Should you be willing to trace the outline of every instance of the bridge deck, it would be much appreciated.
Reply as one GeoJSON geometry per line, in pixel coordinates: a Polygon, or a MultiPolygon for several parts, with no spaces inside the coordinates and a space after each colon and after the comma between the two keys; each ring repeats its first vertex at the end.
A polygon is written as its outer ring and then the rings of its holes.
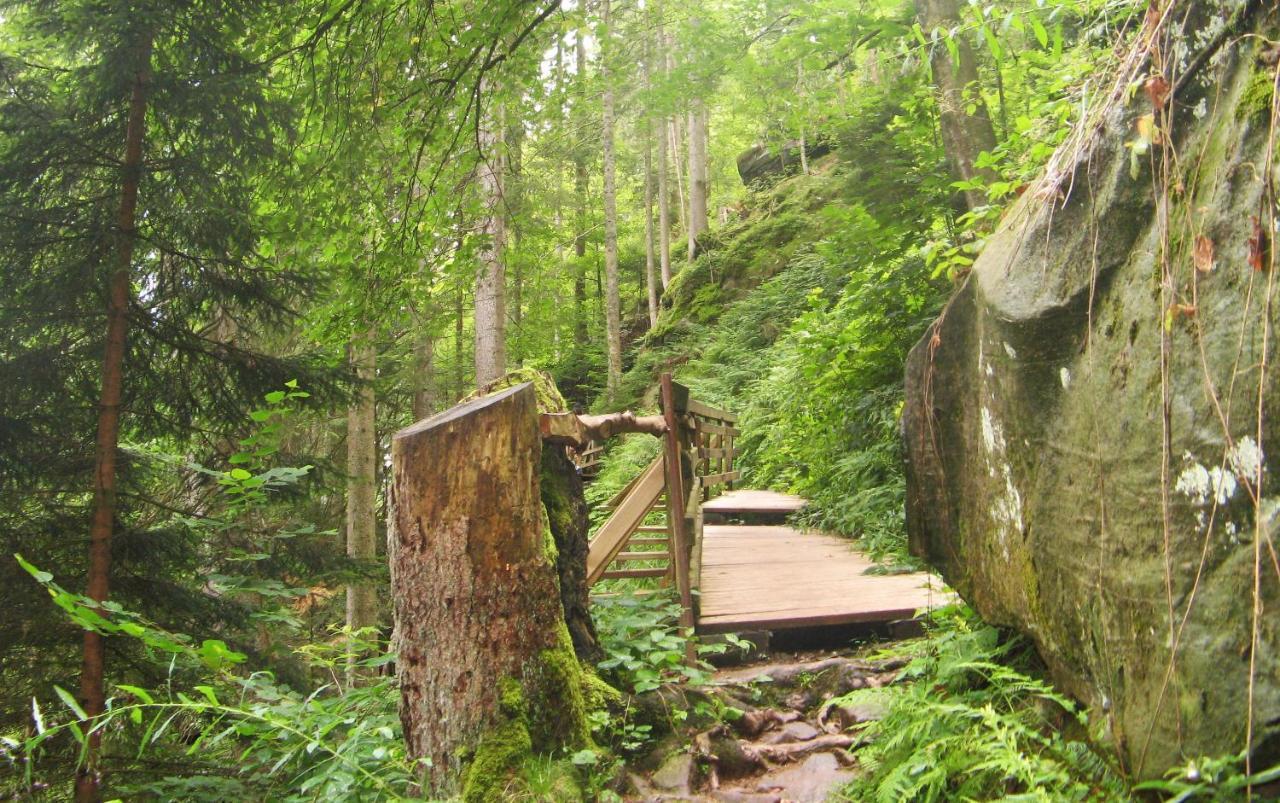
{"type": "MultiPolygon", "coordinates": [[[[846,539],[828,534],[780,526],[705,525],[703,537],[701,572],[701,610],[697,629],[704,633],[776,630],[857,623],[881,623],[912,617],[916,611],[940,606],[951,601],[937,578],[925,573],[874,575],[864,573],[875,564],[846,539]]],[[[703,507],[730,518],[735,513],[758,513],[767,504],[774,504],[772,511],[794,503],[797,498],[778,494],[771,500],[767,491],[729,493],[703,507]],[[748,509],[734,507],[731,497],[741,494],[740,498],[756,507],[748,509]]]]}
{"type": "Polygon", "coordinates": [[[805,500],[797,496],[771,491],[749,490],[732,490],[704,503],[702,507],[703,512],[721,515],[746,514],[761,514],[786,515],[804,508],[805,500]]]}

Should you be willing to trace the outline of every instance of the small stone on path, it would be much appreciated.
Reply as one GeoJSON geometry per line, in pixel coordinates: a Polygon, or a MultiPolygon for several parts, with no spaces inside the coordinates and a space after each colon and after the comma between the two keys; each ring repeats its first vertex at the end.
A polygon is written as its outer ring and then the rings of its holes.
{"type": "Polygon", "coordinates": [[[825,752],[812,755],[801,764],[764,776],[756,786],[759,791],[778,791],[784,799],[792,803],[821,803],[838,787],[855,779],[857,771],[842,767],[835,754],[825,752]]]}

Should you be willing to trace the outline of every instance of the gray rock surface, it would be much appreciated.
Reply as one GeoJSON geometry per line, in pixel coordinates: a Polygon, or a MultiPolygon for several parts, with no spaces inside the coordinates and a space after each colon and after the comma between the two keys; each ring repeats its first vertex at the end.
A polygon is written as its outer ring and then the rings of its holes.
{"type": "MultiPolygon", "coordinates": [[[[1178,157],[1164,187],[1151,168],[1176,150],[1156,145],[1149,160],[1126,147],[1152,103],[1142,91],[1110,108],[1101,131],[1016,203],[989,241],[966,282],[909,357],[903,426],[908,456],[908,526],[913,552],[929,559],[984,617],[1032,637],[1061,687],[1088,704],[1093,735],[1114,744],[1129,772],[1150,777],[1193,755],[1235,753],[1244,747],[1252,654],[1254,735],[1260,761],[1280,757],[1280,584],[1270,551],[1279,499],[1269,457],[1280,453],[1280,402],[1273,363],[1280,321],[1269,245],[1276,225],[1263,201],[1272,68],[1263,65],[1253,44],[1233,46],[1176,97],[1173,139],[1178,157]],[[1255,557],[1262,610],[1253,651],[1255,557]],[[1255,507],[1249,487],[1262,463],[1262,503],[1255,507]],[[1258,438],[1259,387],[1264,422],[1258,438]],[[1249,264],[1261,251],[1263,271],[1249,264]],[[1167,211],[1167,238],[1158,221],[1167,211]]],[[[1275,10],[1254,16],[1250,27],[1274,38],[1275,10]]]]}

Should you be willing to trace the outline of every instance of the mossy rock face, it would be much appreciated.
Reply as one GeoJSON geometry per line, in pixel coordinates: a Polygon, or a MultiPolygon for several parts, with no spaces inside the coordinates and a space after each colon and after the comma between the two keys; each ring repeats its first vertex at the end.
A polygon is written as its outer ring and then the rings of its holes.
{"type": "MultiPolygon", "coordinates": [[[[1059,685],[1089,705],[1091,734],[1111,741],[1131,773],[1152,778],[1193,756],[1234,754],[1244,747],[1252,684],[1255,767],[1280,759],[1280,581],[1268,563],[1258,575],[1263,616],[1254,628],[1255,537],[1275,538],[1277,478],[1265,461],[1280,450],[1280,396],[1273,370],[1261,378],[1256,366],[1273,360],[1280,307],[1260,300],[1270,275],[1249,265],[1265,186],[1255,167],[1266,163],[1268,120],[1253,113],[1259,66],[1249,48],[1241,48],[1212,72],[1208,91],[1197,85],[1177,99],[1176,148],[1194,167],[1157,184],[1171,188],[1168,239],[1162,235],[1147,160],[1133,164],[1127,147],[1137,118],[1151,111],[1145,98],[1110,111],[1100,135],[1051,186],[1034,187],[1010,210],[946,312],[910,354],[903,425],[908,455],[908,528],[913,551],[928,559],[990,623],[1015,627],[1033,638],[1059,685]],[[1194,266],[1196,242],[1212,243],[1213,265],[1194,266]],[[1261,505],[1256,509],[1245,484],[1262,467],[1261,505]],[[1258,387],[1262,382],[1264,427],[1258,444],[1258,387]],[[1164,241],[1172,244],[1167,266],[1157,261],[1164,241]],[[1208,112],[1200,120],[1192,112],[1203,97],[1208,112]],[[1176,297],[1161,289],[1168,271],[1176,297]]],[[[1275,19],[1267,18],[1265,36],[1275,37],[1275,19]]]]}

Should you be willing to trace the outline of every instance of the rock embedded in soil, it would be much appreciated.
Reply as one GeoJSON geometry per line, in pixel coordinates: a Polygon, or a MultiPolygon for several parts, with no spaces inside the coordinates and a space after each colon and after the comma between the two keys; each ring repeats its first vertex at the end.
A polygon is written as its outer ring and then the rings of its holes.
{"type": "Polygon", "coordinates": [[[672,793],[679,795],[689,795],[694,784],[696,768],[693,755],[685,752],[677,752],[668,757],[654,774],[650,777],[649,781],[653,788],[661,792],[672,793]]]}
{"type": "Polygon", "coordinates": [[[856,771],[843,766],[833,753],[822,752],[808,757],[804,762],[770,774],[758,781],[757,790],[766,792],[778,790],[784,800],[794,803],[822,803],[837,788],[856,779],[856,771]]]}
{"type": "Polygon", "coordinates": [[[799,720],[785,724],[780,730],[768,734],[764,742],[768,744],[776,744],[788,742],[800,742],[812,740],[822,732],[806,721],[799,720]]]}

